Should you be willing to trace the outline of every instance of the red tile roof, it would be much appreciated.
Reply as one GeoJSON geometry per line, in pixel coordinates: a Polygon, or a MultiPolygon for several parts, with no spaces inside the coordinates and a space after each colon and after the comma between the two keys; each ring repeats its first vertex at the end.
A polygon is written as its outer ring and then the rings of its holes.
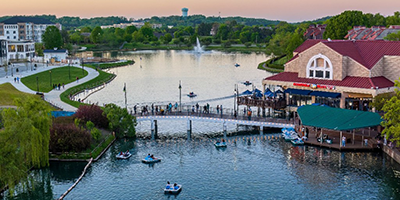
{"type": "MultiPolygon", "coordinates": [[[[385,41],[381,40],[377,41],[359,40],[355,41],[349,40],[334,40],[330,41],[326,40],[306,40],[303,44],[298,47],[294,52],[300,53],[320,42],[324,44],[340,54],[344,56],[348,56],[362,65],[368,69],[371,69],[383,56],[388,55],[393,55],[400,56],[400,41],[385,41]]],[[[294,60],[296,58],[294,58],[289,61],[294,60]]]]}
{"type": "Polygon", "coordinates": [[[382,88],[393,87],[394,83],[382,76],[378,77],[368,78],[370,77],[356,77],[348,76],[341,81],[333,80],[316,79],[306,78],[302,78],[298,77],[298,73],[292,72],[283,72],[270,77],[264,79],[266,80],[270,80],[288,82],[295,82],[304,83],[317,84],[334,86],[338,86],[358,88],[364,88],[369,89],[372,87],[377,88],[375,87],[382,88]]]}

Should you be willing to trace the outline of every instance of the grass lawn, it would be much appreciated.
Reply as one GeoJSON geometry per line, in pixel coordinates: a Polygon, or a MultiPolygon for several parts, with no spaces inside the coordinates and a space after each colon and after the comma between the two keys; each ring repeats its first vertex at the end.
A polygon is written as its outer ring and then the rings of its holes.
{"type": "Polygon", "coordinates": [[[88,73],[85,69],[82,74],[82,68],[72,67],[70,67],[70,74],[71,79],[69,79],[69,67],[67,66],[63,66],[65,67],[53,68],[53,69],[36,74],[22,78],[21,81],[23,83],[29,88],[34,91],[37,91],[37,79],[38,81],[39,91],[42,92],[48,92],[52,90],[53,89],[52,84],[67,84],[71,82],[76,81],[76,77],[82,78],[86,76],[87,76],[88,73]]]}
{"type": "Polygon", "coordinates": [[[12,84],[8,83],[5,83],[0,85],[0,104],[1,106],[5,106],[16,105],[14,104],[14,100],[15,98],[19,98],[23,99],[29,97],[40,98],[38,95],[30,94],[18,91],[12,84]]]}
{"type": "MultiPolygon", "coordinates": [[[[69,95],[72,95],[85,89],[92,88],[94,88],[103,84],[111,80],[115,77],[115,75],[99,70],[99,75],[95,78],[89,81],[77,86],[68,89],[60,95],[60,99],[64,102],[78,108],[80,105],[85,104],[75,101],[73,101],[69,99],[69,95]]],[[[92,65],[86,65],[85,63],[85,67],[89,67],[94,68],[94,66],[92,65]]]]}

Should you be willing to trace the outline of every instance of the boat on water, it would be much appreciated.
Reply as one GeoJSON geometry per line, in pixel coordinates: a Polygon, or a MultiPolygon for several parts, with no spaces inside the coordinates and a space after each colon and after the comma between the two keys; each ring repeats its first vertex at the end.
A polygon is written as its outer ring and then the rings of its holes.
{"type": "Polygon", "coordinates": [[[141,162],[146,163],[154,163],[162,161],[161,160],[161,158],[149,157],[147,157],[141,160],[143,161],[141,162]]]}
{"type": "Polygon", "coordinates": [[[248,86],[252,84],[250,81],[246,81],[242,83],[245,85],[248,86]]]}
{"type": "Polygon", "coordinates": [[[217,147],[218,148],[223,147],[227,147],[227,144],[224,142],[218,142],[214,144],[216,148],[217,147]]]}
{"type": "Polygon", "coordinates": [[[237,63],[233,66],[238,67],[241,65],[237,63]]]}
{"type": "Polygon", "coordinates": [[[182,185],[174,184],[175,185],[170,184],[166,184],[168,185],[164,188],[164,193],[169,194],[178,194],[182,189],[182,185]]]}
{"type": "Polygon", "coordinates": [[[186,96],[193,98],[191,97],[196,97],[198,95],[193,92],[191,92],[186,96]]]}
{"type": "Polygon", "coordinates": [[[296,138],[298,139],[291,140],[291,143],[294,145],[304,145],[304,141],[300,138],[296,138]]]}
{"type": "Polygon", "coordinates": [[[288,141],[294,140],[299,138],[297,134],[293,128],[283,128],[282,131],[282,135],[285,140],[288,141]]]}
{"type": "Polygon", "coordinates": [[[121,153],[123,152],[120,153],[117,155],[116,156],[117,159],[127,159],[131,157],[133,155],[129,152],[121,153]]]}

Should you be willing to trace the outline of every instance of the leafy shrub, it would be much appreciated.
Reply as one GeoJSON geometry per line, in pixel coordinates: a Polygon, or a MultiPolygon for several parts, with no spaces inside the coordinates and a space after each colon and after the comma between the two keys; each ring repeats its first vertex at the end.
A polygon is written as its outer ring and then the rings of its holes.
{"type": "Polygon", "coordinates": [[[94,129],[91,129],[91,134],[92,138],[96,140],[96,141],[100,138],[101,134],[100,130],[96,128],[92,128],[94,129]]]}
{"type": "Polygon", "coordinates": [[[50,135],[49,150],[52,152],[71,152],[69,151],[79,152],[84,150],[90,147],[91,139],[91,135],[85,130],[81,129],[77,127],[73,124],[54,124],[50,130],[50,135]]]}
{"type": "Polygon", "coordinates": [[[78,109],[76,113],[74,115],[75,117],[80,119],[85,123],[88,121],[90,121],[94,123],[97,127],[103,128],[107,128],[109,123],[107,118],[100,107],[96,105],[81,105],[78,109]]]}
{"type": "Polygon", "coordinates": [[[87,120],[86,125],[87,130],[91,131],[94,127],[94,123],[90,121],[88,121],[87,120]]]}

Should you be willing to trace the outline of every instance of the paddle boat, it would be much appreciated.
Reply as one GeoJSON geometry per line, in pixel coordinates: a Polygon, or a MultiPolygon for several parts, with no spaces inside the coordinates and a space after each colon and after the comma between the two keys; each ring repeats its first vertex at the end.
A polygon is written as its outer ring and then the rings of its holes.
{"type": "Polygon", "coordinates": [[[282,135],[285,140],[288,141],[294,140],[299,138],[297,134],[293,128],[283,128],[282,131],[282,135]]]}
{"type": "Polygon", "coordinates": [[[242,83],[245,85],[248,86],[252,84],[250,81],[246,81],[242,83]]]}
{"type": "Polygon", "coordinates": [[[170,184],[169,185],[169,181],[168,183],[164,189],[164,193],[169,194],[178,194],[182,189],[182,185],[179,185],[175,183],[174,185],[170,184]]]}
{"type": "Polygon", "coordinates": [[[237,67],[241,66],[237,63],[233,66],[237,67]]]}
{"type": "Polygon", "coordinates": [[[223,147],[227,147],[227,145],[225,141],[223,139],[222,141],[218,141],[214,144],[215,146],[215,147],[219,148],[223,147]]]}
{"type": "Polygon", "coordinates": [[[148,155],[146,158],[142,159],[142,162],[145,163],[150,163],[148,164],[153,163],[160,162],[161,160],[161,158],[156,158],[153,156],[148,155]]]}
{"type": "Polygon", "coordinates": [[[294,145],[304,145],[304,141],[302,139],[298,138],[297,139],[291,140],[291,143],[294,145]]]}
{"type": "Polygon", "coordinates": [[[193,92],[191,92],[186,96],[193,98],[191,97],[196,97],[198,95],[193,93],[193,92]]]}
{"type": "Polygon", "coordinates": [[[122,153],[124,152],[122,152],[117,155],[116,156],[117,159],[127,159],[131,157],[133,155],[128,151],[126,152],[122,153]]]}

